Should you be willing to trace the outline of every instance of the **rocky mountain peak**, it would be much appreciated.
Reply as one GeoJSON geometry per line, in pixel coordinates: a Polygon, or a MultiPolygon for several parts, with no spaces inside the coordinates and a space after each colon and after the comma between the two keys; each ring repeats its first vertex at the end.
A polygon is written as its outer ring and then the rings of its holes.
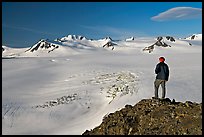
{"type": "MultiPolygon", "coordinates": [[[[144,48],[143,51],[148,51],[150,53],[154,50],[155,46],[167,47],[171,47],[171,45],[169,45],[166,43],[165,42],[164,37],[160,36],[158,38],[157,36],[157,41],[153,44],[149,46],[144,48]]],[[[166,36],[166,39],[172,42],[175,42],[175,39],[174,38],[170,36],[166,36]]]]}
{"type": "Polygon", "coordinates": [[[44,50],[48,51],[48,53],[54,50],[55,49],[59,48],[59,46],[55,44],[48,41],[49,40],[42,39],[40,40],[30,48],[26,51],[24,52],[34,52],[40,50],[44,50]]]}

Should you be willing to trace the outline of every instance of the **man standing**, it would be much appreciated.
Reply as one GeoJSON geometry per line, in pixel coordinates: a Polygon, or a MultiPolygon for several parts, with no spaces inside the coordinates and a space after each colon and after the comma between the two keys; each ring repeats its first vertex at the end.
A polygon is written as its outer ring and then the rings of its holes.
{"type": "Polygon", "coordinates": [[[162,99],[166,98],[165,97],[166,91],[166,87],[165,87],[167,80],[168,82],[169,74],[169,68],[167,64],[163,62],[165,61],[165,58],[164,57],[160,57],[159,60],[160,61],[156,66],[155,71],[156,75],[157,73],[156,78],[154,82],[155,94],[155,98],[158,98],[158,91],[160,84],[162,88],[162,99]]]}

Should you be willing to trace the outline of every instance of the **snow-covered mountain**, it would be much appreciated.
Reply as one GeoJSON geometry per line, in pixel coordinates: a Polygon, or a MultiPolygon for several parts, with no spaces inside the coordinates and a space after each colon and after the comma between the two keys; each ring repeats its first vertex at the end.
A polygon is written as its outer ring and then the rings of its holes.
{"type": "Polygon", "coordinates": [[[76,54],[80,52],[80,50],[85,50],[83,51],[92,50],[97,50],[97,48],[110,49],[112,49],[115,44],[110,37],[107,37],[103,39],[95,40],[91,40],[86,38],[86,37],[75,35],[70,35],[60,38],[54,40],[42,39],[40,40],[35,44],[29,48],[11,48],[4,46],[2,46],[2,57],[16,57],[14,56],[32,57],[39,56],[37,57],[54,56],[64,56],[72,54],[76,54]]]}
{"type": "Polygon", "coordinates": [[[61,38],[60,40],[63,41],[68,41],[81,40],[87,40],[87,38],[83,36],[77,35],[68,35],[66,36],[61,38]]]}
{"type": "Polygon", "coordinates": [[[178,39],[171,36],[161,36],[154,38],[141,38],[131,37],[127,39],[114,41],[112,38],[108,37],[96,40],[91,39],[87,39],[86,37],[78,35],[68,35],[61,38],[58,38],[54,40],[42,39],[40,40],[35,44],[29,48],[11,48],[7,47],[7,48],[2,47],[2,57],[16,57],[14,56],[33,57],[37,56],[39,57],[44,56],[42,57],[49,56],[64,56],[69,55],[78,54],[83,50],[84,52],[88,52],[90,50],[109,50],[120,51],[131,50],[136,48],[139,52],[143,51],[141,52],[153,53],[158,51],[157,49],[163,48],[166,51],[176,50],[184,48],[189,48],[189,44],[191,46],[198,45],[202,43],[202,34],[195,35],[195,34],[190,37],[183,39],[178,39]]]}
{"type": "Polygon", "coordinates": [[[27,48],[14,48],[7,46],[3,45],[2,48],[2,56],[3,58],[8,57],[8,58],[11,57],[15,57],[20,56],[27,50],[29,49],[27,48]]]}
{"type": "Polygon", "coordinates": [[[159,36],[161,37],[157,37],[157,41],[153,44],[149,46],[144,48],[143,51],[148,51],[149,53],[153,52],[153,51],[155,47],[155,46],[164,47],[171,47],[171,45],[166,43],[170,43],[175,42],[175,38],[174,38],[170,36],[163,37],[159,36]]]}
{"type": "Polygon", "coordinates": [[[48,53],[53,51],[58,48],[59,48],[59,44],[55,44],[50,42],[47,40],[41,39],[43,40],[38,41],[35,45],[28,49],[26,52],[35,52],[41,50],[46,50],[48,53]]]}
{"type": "Polygon", "coordinates": [[[125,41],[134,41],[135,39],[135,37],[132,37],[125,39],[125,41]]]}
{"type": "Polygon", "coordinates": [[[202,40],[202,34],[194,34],[190,36],[183,39],[190,40],[202,40]]]}
{"type": "Polygon", "coordinates": [[[197,46],[202,45],[202,34],[194,34],[190,36],[182,39],[181,40],[188,42],[190,46],[194,46],[199,45],[197,46]]]}

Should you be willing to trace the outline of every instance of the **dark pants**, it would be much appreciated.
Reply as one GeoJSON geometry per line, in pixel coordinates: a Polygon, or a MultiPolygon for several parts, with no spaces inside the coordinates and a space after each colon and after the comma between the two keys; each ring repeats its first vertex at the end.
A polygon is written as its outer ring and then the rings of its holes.
{"type": "Polygon", "coordinates": [[[165,83],[166,85],[166,80],[155,79],[154,83],[155,91],[155,98],[158,98],[158,91],[160,84],[162,88],[162,98],[165,98],[166,90],[165,83]]]}

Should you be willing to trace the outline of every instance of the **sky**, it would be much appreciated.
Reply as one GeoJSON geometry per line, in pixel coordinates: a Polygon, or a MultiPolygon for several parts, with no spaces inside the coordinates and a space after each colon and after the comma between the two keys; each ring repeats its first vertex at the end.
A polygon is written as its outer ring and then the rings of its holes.
{"type": "Polygon", "coordinates": [[[116,40],[125,39],[132,36],[137,37],[153,37],[170,35],[175,37],[182,38],[189,36],[196,33],[202,33],[202,2],[2,2],[2,44],[11,47],[29,47],[33,45],[41,39],[48,39],[53,40],[57,38],[61,38],[68,35],[79,35],[87,37],[89,39],[100,39],[108,36],[116,40]]]}

